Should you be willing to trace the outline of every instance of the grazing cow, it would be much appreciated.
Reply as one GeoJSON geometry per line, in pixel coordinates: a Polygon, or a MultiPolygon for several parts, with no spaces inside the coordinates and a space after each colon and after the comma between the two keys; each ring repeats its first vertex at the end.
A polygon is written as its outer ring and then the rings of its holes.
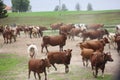
{"type": "Polygon", "coordinates": [[[76,27],[73,25],[75,24],[68,24],[60,26],[59,31],[60,34],[63,33],[63,32],[68,34],[71,29],[76,27]]]}
{"type": "Polygon", "coordinates": [[[96,53],[92,54],[91,60],[91,64],[93,72],[93,76],[96,78],[98,74],[98,69],[101,69],[102,71],[102,77],[104,77],[104,73],[105,65],[107,62],[108,61],[112,62],[113,60],[110,53],[111,52],[103,53],[98,52],[100,53],[94,52],[96,53]],[[94,74],[94,70],[95,68],[95,72],[94,74]]]}
{"type": "Polygon", "coordinates": [[[107,38],[105,36],[103,39],[99,40],[91,40],[84,42],[80,43],[80,48],[83,49],[84,48],[93,49],[94,51],[99,50],[101,52],[103,52],[105,44],[108,43],[109,43],[107,38]]]}
{"type": "Polygon", "coordinates": [[[83,66],[85,66],[87,67],[88,65],[88,60],[90,60],[91,56],[94,52],[94,50],[92,49],[83,48],[81,51],[82,60],[83,62],[83,66]],[[86,65],[85,65],[85,61],[86,61],[86,65]]]}
{"type": "Polygon", "coordinates": [[[120,34],[116,34],[115,37],[115,41],[117,45],[117,51],[120,56],[120,34]]]}
{"type": "Polygon", "coordinates": [[[57,64],[64,64],[65,66],[65,72],[68,73],[69,71],[69,66],[67,66],[71,63],[70,62],[72,56],[72,52],[71,54],[72,50],[73,49],[69,49],[65,50],[61,52],[48,52],[48,55],[47,56],[50,62],[51,65],[52,63],[52,65],[55,69],[56,71],[57,69],[54,64],[56,63],[57,64]]]}
{"type": "Polygon", "coordinates": [[[93,29],[96,30],[102,28],[103,28],[104,24],[91,24],[87,25],[88,30],[89,29],[93,29]]]}
{"type": "Polygon", "coordinates": [[[41,52],[43,52],[43,48],[45,47],[47,52],[48,52],[47,45],[55,46],[59,45],[60,49],[60,51],[63,51],[63,47],[66,43],[66,41],[67,37],[65,33],[62,33],[62,34],[55,36],[43,36],[42,42],[44,43],[41,44],[42,50],[41,48],[41,52]]]}
{"type": "Polygon", "coordinates": [[[108,29],[101,29],[99,30],[95,30],[83,31],[81,36],[83,37],[83,42],[87,39],[85,38],[95,39],[99,39],[103,38],[104,35],[107,35],[108,37],[109,33],[107,30],[108,29]]]}
{"type": "Polygon", "coordinates": [[[36,58],[36,56],[38,53],[38,49],[36,45],[34,44],[27,44],[28,48],[27,47],[27,52],[30,56],[32,58],[36,58]]]}
{"type": "Polygon", "coordinates": [[[64,23],[53,23],[55,24],[51,24],[50,26],[52,29],[53,30],[59,30],[60,26],[64,25],[62,24],[64,23]]]}
{"type": "Polygon", "coordinates": [[[30,79],[30,74],[32,70],[34,72],[34,76],[36,80],[36,72],[38,74],[39,80],[41,80],[40,72],[41,73],[43,73],[44,71],[45,76],[45,80],[47,80],[47,78],[46,67],[50,67],[51,66],[48,59],[30,59],[28,63],[29,74],[28,75],[28,79],[30,79]]]}
{"type": "Polygon", "coordinates": [[[79,36],[79,34],[83,31],[79,28],[72,28],[69,33],[69,38],[71,38],[71,40],[74,40],[74,36],[79,36]]]}

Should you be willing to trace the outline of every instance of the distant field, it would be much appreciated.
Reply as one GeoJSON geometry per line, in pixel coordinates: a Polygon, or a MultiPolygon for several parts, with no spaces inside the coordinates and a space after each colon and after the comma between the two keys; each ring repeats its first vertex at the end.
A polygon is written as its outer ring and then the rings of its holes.
{"type": "Polygon", "coordinates": [[[42,25],[48,27],[49,27],[50,24],[58,22],[69,23],[83,23],[87,24],[96,23],[104,23],[106,25],[111,25],[120,24],[120,10],[106,10],[102,11],[73,11],[57,12],[35,12],[19,13],[9,13],[8,12],[9,16],[8,18],[0,19],[0,23],[3,24],[14,24],[12,23],[21,24],[37,25],[42,25]]]}

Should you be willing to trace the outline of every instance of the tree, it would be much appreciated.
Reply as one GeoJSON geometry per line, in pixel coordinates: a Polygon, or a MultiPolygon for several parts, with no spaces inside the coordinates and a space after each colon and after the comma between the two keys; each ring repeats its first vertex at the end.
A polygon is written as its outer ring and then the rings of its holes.
{"type": "Polygon", "coordinates": [[[92,11],[93,9],[91,4],[89,2],[87,8],[88,11],[92,11]]]}
{"type": "Polygon", "coordinates": [[[80,11],[80,4],[78,2],[75,7],[76,10],[79,11],[80,11]]]}
{"type": "Polygon", "coordinates": [[[68,10],[65,4],[62,4],[62,9],[60,10],[64,11],[67,11],[68,10]]]}
{"type": "Polygon", "coordinates": [[[0,18],[3,18],[9,16],[7,14],[7,10],[5,10],[6,5],[4,4],[2,0],[0,0],[0,18]]]}
{"type": "Polygon", "coordinates": [[[59,6],[57,5],[54,10],[55,11],[59,11],[59,6]]]}
{"type": "Polygon", "coordinates": [[[30,8],[30,1],[28,0],[12,0],[12,8],[13,12],[25,12],[29,10],[30,8]]]}

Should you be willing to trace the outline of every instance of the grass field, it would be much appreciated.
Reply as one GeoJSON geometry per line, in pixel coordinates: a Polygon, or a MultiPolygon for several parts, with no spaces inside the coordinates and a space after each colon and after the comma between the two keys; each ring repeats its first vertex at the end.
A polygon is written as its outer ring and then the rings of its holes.
{"type": "MultiPolygon", "coordinates": [[[[24,76],[22,76],[22,80],[27,80],[27,76],[26,75],[28,75],[27,68],[28,67],[27,64],[28,60],[23,57],[17,56],[19,55],[11,54],[0,54],[0,80],[20,80],[18,75],[21,73],[22,73],[22,71],[27,73],[24,73],[24,76]]],[[[71,65],[73,66],[70,66],[70,72],[67,74],[66,74],[63,72],[59,73],[61,72],[57,73],[58,72],[50,74],[48,72],[48,78],[51,80],[112,80],[112,76],[110,75],[105,75],[105,76],[103,79],[100,75],[98,78],[93,78],[93,75],[91,73],[91,69],[83,68],[79,69],[79,66],[73,65],[75,66],[71,65]],[[81,73],[80,76],[76,73],[81,73]],[[86,69],[88,70],[83,70],[86,69]]],[[[65,68],[60,66],[59,69],[61,70],[65,70],[63,69],[65,68]]],[[[44,77],[44,76],[42,73],[42,78],[45,78],[44,77]]],[[[31,73],[31,77],[33,74],[34,73],[31,73]]],[[[43,79],[41,79],[43,80],[45,79],[43,79]]]]}
{"type": "Polygon", "coordinates": [[[19,13],[8,13],[9,16],[6,18],[0,20],[0,23],[3,24],[14,24],[12,23],[21,24],[37,25],[42,25],[48,27],[49,27],[50,24],[58,22],[69,23],[83,23],[87,24],[96,23],[102,23],[106,25],[112,25],[119,24],[120,20],[120,10],[104,10],[102,11],[72,11],[56,12],[35,12],[19,13]]]}

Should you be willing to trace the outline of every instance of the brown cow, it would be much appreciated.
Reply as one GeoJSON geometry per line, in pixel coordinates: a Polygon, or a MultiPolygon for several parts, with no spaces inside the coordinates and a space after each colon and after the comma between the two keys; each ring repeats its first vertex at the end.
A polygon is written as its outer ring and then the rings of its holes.
{"type": "Polygon", "coordinates": [[[84,42],[80,43],[80,48],[83,49],[84,48],[93,49],[94,51],[98,50],[102,52],[103,52],[105,44],[108,43],[109,43],[107,38],[105,36],[103,39],[99,40],[91,40],[84,42]]]}
{"type": "Polygon", "coordinates": [[[16,30],[12,30],[11,28],[7,26],[3,32],[4,43],[11,43],[12,41],[13,38],[15,43],[16,39],[16,30]]]}
{"type": "Polygon", "coordinates": [[[45,47],[47,52],[48,52],[47,45],[55,46],[59,45],[60,51],[63,51],[63,47],[66,43],[66,41],[67,37],[65,33],[62,33],[62,34],[55,36],[43,36],[42,41],[44,43],[41,44],[42,50],[41,48],[41,52],[43,52],[43,48],[45,47]]]}
{"type": "Polygon", "coordinates": [[[83,43],[87,38],[94,39],[102,39],[104,35],[107,35],[108,37],[109,33],[107,30],[108,29],[100,29],[98,30],[93,30],[83,31],[81,36],[83,37],[83,43]]]}
{"type": "Polygon", "coordinates": [[[110,52],[104,53],[98,52],[96,52],[92,55],[91,60],[91,64],[93,72],[93,76],[96,78],[98,74],[98,69],[101,69],[102,71],[102,77],[104,77],[104,73],[105,65],[107,62],[108,61],[112,62],[113,60],[111,56],[110,52]],[[95,68],[95,72],[94,74],[94,70],[95,68]]]}
{"type": "Polygon", "coordinates": [[[53,24],[52,24],[49,26],[53,29],[51,30],[58,30],[60,27],[61,25],[62,27],[63,23],[55,23],[53,24]]]}
{"type": "Polygon", "coordinates": [[[71,38],[71,40],[74,40],[74,36],[79,36],[79,34],[83,31],[79,28],[72,28],[69,33],[69,38],[71,38]]]}
{"type": "Polygon", "coordinates": [[[73,25],[75,24],[68,24],[60,26],[59,32],[60,34],[63,33],[63,32],[68,34],[71,29],[76,27],[73,25]]]}
{"type": "Polygon", "coordinates": [[[115,37],[115,42],[117,45],[117,51],[120,56],[120,34],[116,34],[115,37]]]}
{"type": "Polygon", "coordinates": [[[47,56],[50,62],[55,69],[56,71],[57,69],[54,64],[56,63],[59,64],[64,64],[65,66],[65,72],[68,73],[69,71],[69,66],[67,66],[71,63],[70,62],[72,56],[72,52],[71,54],[72,50],[73,49],[69,49],[65,50],[61,52],[49,52],[47,56]]]}
{"type": "Polygon", "coordinates": [[[88,60],[90,60],[91,56],[94,52],[94,50],[92,49],[83,48],[81,51],[82,60],[83,62],[83,66],[86,66],[87,68],[88,64],[88,60]],[[85,63],[86,60],[86,65],[85,63]]]}
{"type": "Polygon", "coordinates": [[[103,28],[104,24],[91,24],[87,25],[88,30],[89,29],[93,29],[96,30],[100,28],[103,28]]]}
{"type": "Polygon", "coordinates": [[[41,73],[43,73],[44,71],[45,76],[45,80],[47,80],[47,78],[46,67],[50,67],[51,66],[48,59],[30,59],[28,65],[29,72],[28,77],[30,80],[30,74],[32,70],[34,72],[34,76],[36,80],[36,72],[38,74],[39,80],[41,80],[40,72],[41,73]]]}

